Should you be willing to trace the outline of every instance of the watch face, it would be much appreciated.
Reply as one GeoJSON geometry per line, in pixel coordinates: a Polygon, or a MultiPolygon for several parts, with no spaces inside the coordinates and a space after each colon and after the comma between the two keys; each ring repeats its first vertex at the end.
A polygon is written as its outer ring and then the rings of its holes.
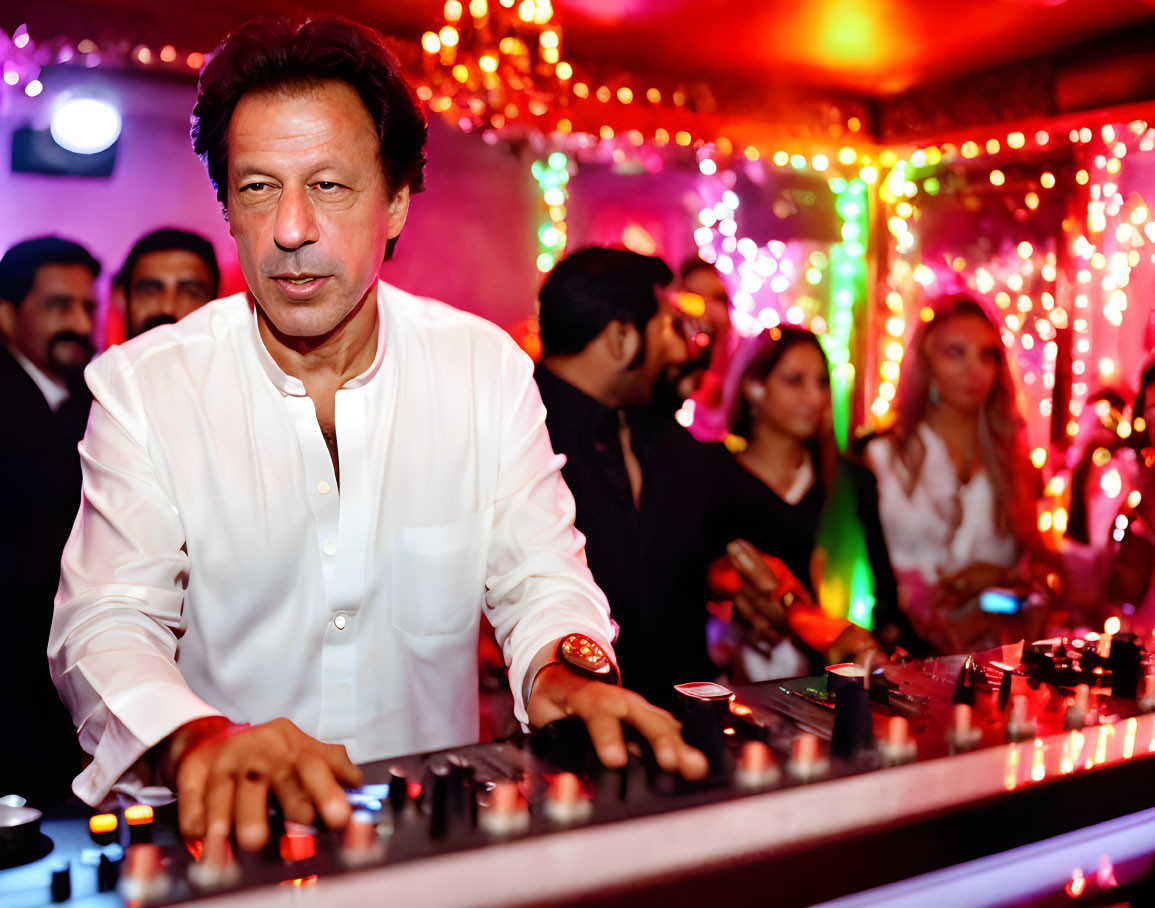
{"type": "Polygon", "coordinates": [[[558,649],[558,657],[571,667],[584,674],[611,676],[613,672],[613,665],[600,645],[584,635],[572,634],[562,639],[558,649]]]}

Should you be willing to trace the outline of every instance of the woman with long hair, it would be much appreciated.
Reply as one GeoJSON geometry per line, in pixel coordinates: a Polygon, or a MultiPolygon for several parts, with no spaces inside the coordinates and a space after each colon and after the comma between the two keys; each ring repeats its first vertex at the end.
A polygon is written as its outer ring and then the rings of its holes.
{"type": "MultiPolygon", "coordinates": [[[[833,620],[849,619],[867,630],[872,627],[885,643],[896,643],[902,635],[894,582],[879,521],[874,480],[870,472],[839,457],[833,433],[829,368],[821,343],[813,333],[796,327],[775,327],[759,335],[735,362],[739,369],[732,384],[731,432],[747,442],[737,455],[732,486],[733,528],[762,553],[776,557],[833,620]]],[[[800,648],[792,652],[782,644],[769,648],[762,644],[760,653],[746,647],[738,653],[744,674],[753,680],[805,671],[800,648]]]]}
{"type": "Polygon", "coordinates": [[[1036,529],[1037,476],[1027,456],[1014,383],[999,333],[981,304],[966,295],[940,298],[930,306],[934,316],[917,327],[906,347],[905,363],[893,406],[894,428],[866,444],[865,459],[878,480],[881,521],[899,585],[899,603],[918,634],[938,651],[953,652],[996,640],[997,618],[982,609],[981,594],[993,588],[1005,588],[1025,594],[1034,573],[1029,567],[1030,558],[1042,553],[1036,529]]]}

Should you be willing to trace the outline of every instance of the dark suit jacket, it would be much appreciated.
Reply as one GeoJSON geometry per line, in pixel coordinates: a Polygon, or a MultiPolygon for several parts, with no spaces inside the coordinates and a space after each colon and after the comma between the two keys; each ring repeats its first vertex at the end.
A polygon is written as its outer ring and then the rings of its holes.
{"type": "Polygon", "coordinates": [[[80,770],[80,753],[75,730],[51,683],[46,654],[53,602],[59,580],[61,554],[79,507],[81,475],[77,444],[84,431],[92,396],[82,387],[54,413],[33,380],[7,350],[0,346],[0,648],[0,727],[4,727],[4,746],[0,748],[0,795],[16,792],[34,804],[59,802],[68,796],[72,777],[80,770]]]}

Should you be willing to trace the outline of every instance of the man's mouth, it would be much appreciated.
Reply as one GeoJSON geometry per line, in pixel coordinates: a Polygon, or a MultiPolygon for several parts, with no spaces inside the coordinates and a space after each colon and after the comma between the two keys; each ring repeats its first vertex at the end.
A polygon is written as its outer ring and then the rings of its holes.
{"type": "Polygon", "coordinates": [[[322,276],[313,274],[303,275],[279,274],[281,275],[272,275],[273,280],[284,281],[297,285],[305,284],[320,278],[322,276]]]}
{"type": "Polygon", "coordinates": [[[278,285],[282,294],[288,299],[300,302],[312,299],[318,295],[327,284],[331,275],[311,274],[281,274],[271,276],[273,281],[278,285]]]}

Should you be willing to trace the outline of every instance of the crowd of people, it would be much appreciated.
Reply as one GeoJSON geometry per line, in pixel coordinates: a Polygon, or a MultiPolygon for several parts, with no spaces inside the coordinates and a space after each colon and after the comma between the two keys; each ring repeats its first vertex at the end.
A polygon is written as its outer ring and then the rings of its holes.
{"type": "MultiPolygon", "coordinates": [[[[270,791],[292,820],[342,825],[349,813],[339,786],[358,783],[357,762],[471,742],[478,735],[478,641],[483,614],[506,667],[516,717],[528,726],[579,714],[608,765],[626,760],[620,722],[637,726],[665,768],[700,776],[705,760],[679,737],[673,685],[721,677],[744,682],[803,675],[836,661],[968,652],[1037,633],[1064,592],[1064,558],[1037,530],[1040,475],[1028,458],[1014,383],[999,332],[979,299],[943,297],[907,341],[892,425],[839,453],[833,434],[829,367],[820,338],[800,327],[780,326],[743,341],[729,330],[723,281],[700,261],[675,274],[663,260],[622,249],[582,248],[557,263],[538,295],[542,356],[536,368],[506,335],[485,321],[377,281],[423,180],[425,117],[377,34],[342,20],[254,22],[229,38],[202,73],[193,133],[234,235],[248,291],[218,301],[219,267],[207,240],[169,228],[138,241],[113,284],[131,339],[93,359],[94,281],[101,267],[79,244],[49,236],[17,244],[0,259],[0,382],[3,386],[0,455],[9,480],[0,532],[11,656],[1,661],[4,719],[26,747],[5,749],[0,786],[48,803],[74,794],[94,805],[115,789],[144,800],[179,792],[182,830],[198,836],[236,831],[243,848],[262,846],[270,791]],[[695,439],[674,416],[688,394],[713,403],[715,441],[695,439]]],[[[1155,468],[1140,449],[1132,486],[1103,570],[1113,597],[1146,615],[1154,602],[1155,468]]],[[[1132,419],[1141,450],[1155,444],[1155,368],[1145,373],[1132,419]]]]}

